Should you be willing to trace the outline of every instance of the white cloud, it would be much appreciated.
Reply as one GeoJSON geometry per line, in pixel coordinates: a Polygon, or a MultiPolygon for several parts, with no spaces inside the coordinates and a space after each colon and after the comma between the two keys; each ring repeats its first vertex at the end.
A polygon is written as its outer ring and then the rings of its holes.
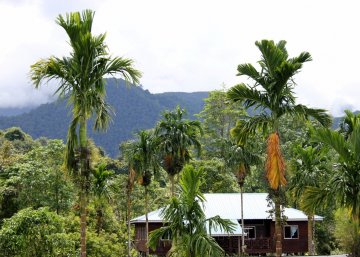
{"type": "Polygon", "coordinates": [[[259,59],[259,54],[254,44],[256,40],[265,38],[277,40],[284,39],[288,41],[288,48],[290,55],[296,55],[303,51],[308,51],[312,54],[314,61],[304,65],[304,69],[296,78],[298,85],[296,91],[300,102],[313,106],[330,109],[336,115],[344,105],[360,110],[360,104],[358,100],[360,79],[356,75],[358,71],[357,61],[360,57],[360,39],[357,26],[360,22],[360,18],[357,14],[357,0],[350,0],[345,2],[320,0],[316,1],[261,0],[245,1],[236,0],[218,1],[212,0],[184,1],[146,0],[120,1],[116,0],[90,1],[39,1],[23,0],[14,5],[12,1],[0,1],[0,24],[2,33],[6,35],[7,40],[0,40],[0,49],[5,49],[0,60],[0,106],[21,105],[46,101],[51,89],[43,90],[35,94],[28,82],[27,74],[30,65],[40,58],[55,55],[66,55],[67,49],[65,33],[53,22],[58,14],[88,8],[95,10],[94,33],[107,32],[107,43],[112,54],[134,59],[136,66],[143,72],[142,85],[152,92],[175,91],[206,91],[220,88],[223,82],[229,87],[243,80],[235,76],[237,64],[248,62],[254,63],[259,59]]]}

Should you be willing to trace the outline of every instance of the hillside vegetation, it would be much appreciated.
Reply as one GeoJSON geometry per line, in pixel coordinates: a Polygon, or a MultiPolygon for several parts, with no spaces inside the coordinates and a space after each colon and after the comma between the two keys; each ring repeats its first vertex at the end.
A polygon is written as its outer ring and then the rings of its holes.
{"type": "MultiPolygon", "coordinates": [[[[113,119],[106,134],[97,133],[89,129],[89,133],[97,145],[103,147],[107,154],[113,157],[117,156],[119,143],[127,140],[133,138],[134,133],[140,130],[152,128],[159,119],[163,111],[172,109],[179,105],[187,110],[189,118],[193,118],[193,115],[200,112],[204,105],[203,100],[208,96],[208,92],[197,92],[191,93],[173,92],[154,94],[140,87],[126,86],[124,80],[107,79],[107,97],[108,101],[113,107],[116,114],[113,119]]],[[[66,106],[66,101],[59,100],[52,103],[42,105],[26,113],[11,117],[0,117],[0,129],[12,127],[20,127],[34,138],[45,137],[52,139],[58,138],[65,139],[70,119],[70,108],[66,106]]],[[[93,126],[91,122],[89,126],[93,126]]]]}

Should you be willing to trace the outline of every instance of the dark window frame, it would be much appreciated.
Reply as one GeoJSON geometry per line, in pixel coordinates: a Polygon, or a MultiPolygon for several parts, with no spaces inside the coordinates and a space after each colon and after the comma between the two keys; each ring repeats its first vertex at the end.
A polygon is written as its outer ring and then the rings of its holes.
{"type": "Polygon", "coordinates": [[[252,226],[247,225],[244,227],[244,231],[247,235],[246,236],[247,239],[256,239],[256,226],[252,226]],[[253,237],[249,237],[250,233],[249,234],[249,230],[252,230],[254,235],[253,237]]]}
{"type": "Polygon", "coordinates": [[[299,239],[299,225],[284,225],[284,239],[299,239]],[[292,231],[291,227],[296,227],[296,230],[293,235],[291,235],[292,231]],[[288,232],[287,230],[288,228],[288,232]]]}

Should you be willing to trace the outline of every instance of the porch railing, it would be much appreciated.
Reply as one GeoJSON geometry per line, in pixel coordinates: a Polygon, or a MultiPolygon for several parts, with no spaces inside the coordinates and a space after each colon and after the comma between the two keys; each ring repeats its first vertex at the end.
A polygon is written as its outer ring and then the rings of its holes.
{"type": "Polygon", "coordinates": [[[272,240],[269,238],[258,238],[254,239],[245,239],[245,242],[246,248],[248,251],[255,250],[268,250],[272,249],[272,240]]]}

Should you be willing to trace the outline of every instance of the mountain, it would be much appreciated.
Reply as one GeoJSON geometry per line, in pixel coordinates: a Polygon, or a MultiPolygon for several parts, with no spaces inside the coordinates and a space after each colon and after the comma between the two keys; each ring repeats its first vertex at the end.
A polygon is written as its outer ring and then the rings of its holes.
{"type": "Polygon", "coordinates": [[[0,108],[0,117],[3,116],[13,116],[22,114],[28,112],[35,107],[17,107],[11,108],[11,107],[9,108],[0,108]]]}
{"type": "MultiPolygon", "coordinates": [[[[118,156],[118,147],[120,143],[129,139],[133,138],[134,133],[139,130],[153,128],[158,120],[161,118],[161,112],[174,109],[178,105],[187,110],[189,119],[193,119],[195,114],[201,111],[204,104],[203,99],[208,96],[208,92],[199,92],[189,93],[177,92],[154,94],[139,87],[126,87],[124,80],[107,79],[107,100],[113,107],[116,114],[106,133],[101,133],[93,132],[91,126],[93,122],[89,122],[89,136],[94,140],[96,144],[104,148],[107,153],[112,157],[118,156]]],[[[21,128],[34,138],[42,137],[53,138],[66,138],[69,122],[71,118],[71,109],[66,105],[66,101],[59,100],[52,103],[42,105],[25,113],[16,116],[8,117],[0,117],[0,129],[3,129],[15,126],[21,128]]]]}
{"type": "MultiPolygon", "coordinates": [[[[334,117],[333,119],[332,128],[335,129],[339,128],[340,124],[342,121],[344,117],[344,116],[340,117],[334,117]]],[[[354,111],[353,113],[356,115],[360,113],[360,111],[354,111]]]]}

